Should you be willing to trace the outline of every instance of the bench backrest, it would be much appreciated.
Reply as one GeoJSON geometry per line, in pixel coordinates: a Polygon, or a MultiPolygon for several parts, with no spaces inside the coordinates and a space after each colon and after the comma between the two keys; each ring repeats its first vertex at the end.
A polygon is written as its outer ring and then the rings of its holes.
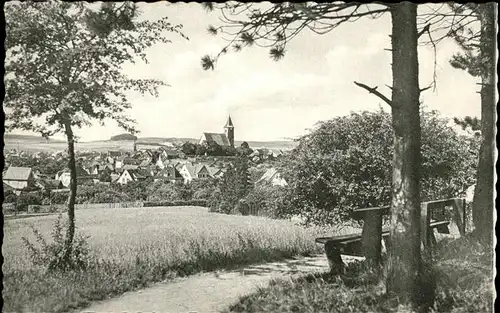
{"type": "MultiPolygon", "coordinates": [[[[444,210],[445,207],[453,207],[455,217],[455,221],[462,236],[465,234],[465,198],[450,198],[448,199],[434,200],[421,203],[422,215],[423,220],[427,220],[427,224],[432,217],[432,213],[438,210],[444,210]]],[[[377,207],[356,209],[351,213],[351,217],[356,220],[364,220],[373,218],[377,216],[390,215],[390,206],[383,206],[381,207],[377,207]]]]}

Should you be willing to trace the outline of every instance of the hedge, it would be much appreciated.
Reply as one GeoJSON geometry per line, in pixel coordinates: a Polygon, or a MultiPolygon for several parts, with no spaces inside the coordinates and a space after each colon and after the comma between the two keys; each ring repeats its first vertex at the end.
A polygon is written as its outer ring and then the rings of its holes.
{"type": "Polygon", "coordinates": [[[146,207],[167,206],[200,206],[207,207],[209,202],[205,199],[195,199],[193,200],[185,200],[163,201],[145,201],[143,206],[146,207]]]}

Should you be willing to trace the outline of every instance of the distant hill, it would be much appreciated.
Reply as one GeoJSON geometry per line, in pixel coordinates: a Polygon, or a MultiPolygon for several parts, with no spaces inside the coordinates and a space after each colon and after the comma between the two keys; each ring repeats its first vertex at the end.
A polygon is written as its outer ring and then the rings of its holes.
{"type": "MultiPolygon", "coordinates": [[[[247,141],[247,142],[251,148],[262,148],[275,149],[286,150],[290,150],[296,147],[297,143],[293,141],[247,141]]],[[[236,147],[240,146],[243,141],[235,141],[235,145],[236,147]]]]}
{"type": "Polygon", "coordinates": [[[198,139],[190,138],[184,138],[166,137],[140,137],[142,138],[138,138],[138,141],[144,142],[159,143],[164,142],[179,143],[183,143],[187,141],[190,142],[196,142],[200,141],[198,139]]]}
{"type": "MultiPolygon", "coordinates": [[[[290,150],[296,147],[297,143],[291,140],[285,140],[281,141],[247,141],[247,142],[251,148],[262,148],[275,149],[290,150]]],[[[138,142],[153,143],[158,143],[169,142],[179,144],[186,142],[198,143],[200,139],[188,138],[184,138],[162,137],[142,137],[137,139],[138,142]]],[[[235,145],[236,147],[240,146],[243,141],[235,141],[235,145]]]]}
{"type": "Polygon", "coordinates": [[[112,141],[128,141],[126,140],[132,141],[137,139],[138,138],[134,135],[127,133],[123,133],[125,134],[121,134],[113,136],[109,139],[112,141]]]}
{"type": "Polygon", "coordinates": [[[10,134],[5,133],[7,134],[4,134],[4,140],[7,144],[7,142],[12,142],[16,141],[23,142],[44,143],[50,142],[53,143],[61,143],[66,142],[63,140],[50,138],[46,139],[40,136],[30,135],[10,134]]]}
{"type": "MultiPolygon", "coordinates": [[[[51,139],[47,140],[39,136],[11,134],[4,134],[5,150],[13,149],[36,152],[37,151],[44,151],[48,152],[55,151],[62,151],[68,148],[65,140],[55,139],[51,139]]],[[[132,140],[116,139],[112,140],[106,140],[83,142],[77,142],[75,146],[75,150],[82,151],[133,151],[133,144],[132,140]]],[[[284,141],[247,141],[251,148],[264,148],[273,149],[290,150],[297,146],[297,142],[282,140],[284,141]]],[[[137,142],[162,144],[169,142],[178,145],[187,142],[197,143],[200,140],[193,138],[157,137],[138,137],[137,142]]],[[[235,141],[236,148],[241,145],[242,141],[235,141]]]]}

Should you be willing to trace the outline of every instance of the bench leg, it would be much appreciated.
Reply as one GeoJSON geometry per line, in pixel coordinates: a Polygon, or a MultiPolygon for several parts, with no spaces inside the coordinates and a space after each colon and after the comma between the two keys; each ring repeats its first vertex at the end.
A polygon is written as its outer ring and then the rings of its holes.
{"type": "Polygon", "coordinates": [[[330,273],[334,274],[334,275],[343,273],[344,272],[345,264],[343,263],[341,255],[340,250],[336,245],[328,241],[325,245],[325,252],[329,263],[330,269],[330,273]]]}
{"type": "Polygon", "coordinates": [[[389,236],[386,236],[382,238],[382,248],[383,252],[385,252],[387,254],[390,248],[390,243],[389,236]]]}
{"type": "Polygon", "coordinates": [[[365,214],[364,223],[362,233],[362,240],[363,254],[370,263],[377,264],[381,263],[382,233],[382,215],[378,212],[369,212],[365,214]]]}
{"type": "Polygon", "coordinates": [[[433,229],[429,229],[428,237],[429,243],[432,247],[433,246],[437,244],[436,236],[435,238],[434,230],[433,229]]]}

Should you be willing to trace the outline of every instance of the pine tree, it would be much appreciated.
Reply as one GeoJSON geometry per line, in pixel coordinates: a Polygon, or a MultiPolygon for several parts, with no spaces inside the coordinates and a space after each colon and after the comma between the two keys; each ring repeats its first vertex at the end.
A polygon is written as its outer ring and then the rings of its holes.
{"type": "Polygon", "coordinates": [[[495,83],[496,69],[496,41],[497,7],[494,2],[480,4],[476,3],[469,3],[465,5],[454,4],[450,5],[455,14],[467,15],[479,22],[479,30],[469,27],[463,27],[452,33],[454,39],[462,49],[462,53],[456,53],[449,62],[453,67],[464,70],[473,76],[481,78],[481,117],[480,122],[470,126],[480,127],[482,140],[478,164],[477,177],[473,201],[473,220],[475,231],[479,238],[491,245],[493,237],[494,187],[495,131],[496,103],[496,87],[495,83]]]}

